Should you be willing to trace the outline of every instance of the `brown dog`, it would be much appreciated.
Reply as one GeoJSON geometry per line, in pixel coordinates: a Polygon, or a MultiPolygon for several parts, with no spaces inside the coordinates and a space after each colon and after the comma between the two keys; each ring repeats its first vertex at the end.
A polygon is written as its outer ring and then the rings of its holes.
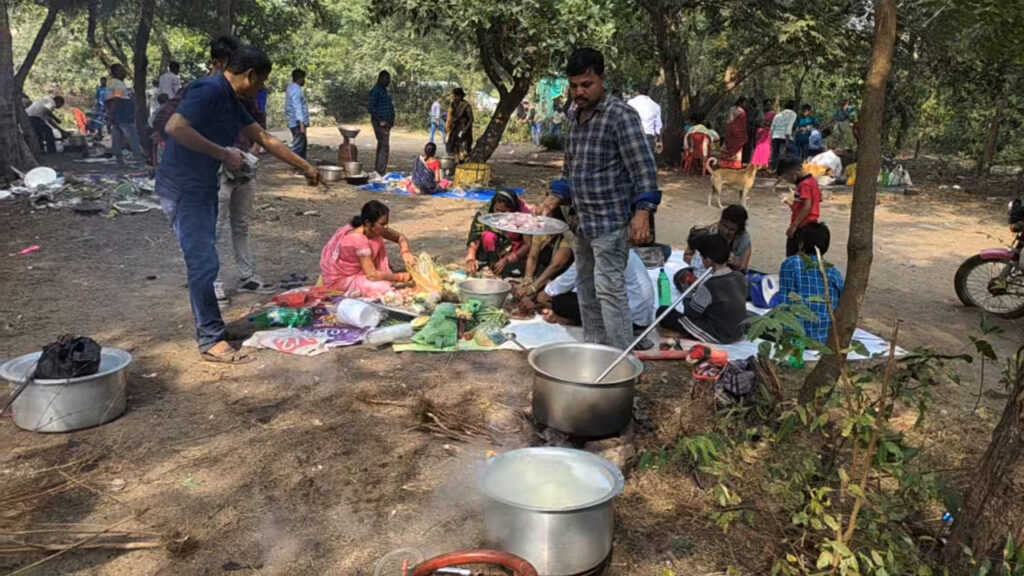
{"type": "Polygon", "coordinates": [[[713,157],[707,160],[705,167],[711,174],[712,189],[708,195],[708,207],[712,206],[712,196],[716,196],[718,207],[722,209],[721,194],[722,189],[725,185],[741,190],[741,203],[746,208],[749,191],[756,180],[757,166],[751,163],[744,169],[715,169],[714,167],[719,161],[713,157]]]}

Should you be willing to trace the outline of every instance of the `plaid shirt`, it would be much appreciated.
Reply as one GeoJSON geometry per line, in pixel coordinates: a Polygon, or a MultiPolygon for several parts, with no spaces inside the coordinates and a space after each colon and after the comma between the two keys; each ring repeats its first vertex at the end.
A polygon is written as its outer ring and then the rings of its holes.
{"type": "Polygon", "coordinates": [[[579,111],[571,115],[562,186],[552,184],[552,193],[564,204],[572,204],[579,221],[579,233],[590,239],[618,230],[627,225],[636,210],[655,211],[662,197],[657,185],[657,171],[655,158],[637,112],[619,99],[607,94],[598,104],[592,118],[581,124],[579,111]]]}
{"type": "Polygon", "coordinates": [[[395,119],[395,111],[392,98],[385,88],[377,84],[369,93],[368,109],[370,113],[372,121],[375,123],[383,121],[393,126],[395,119]]]}
{"type": "MultiPolygon", "coordinates": [[[[806,302],[813,297],[824,299],[825,295],[824,281],[819,269],[817,257],[797,254],[786,259],[780,268],[780,291],[784,302],[788,302],[791,294],[798,294],[810,310],[817,316],[817,320],[801,320],[806,335],[810,338],[822,343],[827,344],[831,322],[828,312],[828,305],[824,302],[806,302]]],[[[838,305],[844,286],[843,276],[835,267],[826,264],[826,275],[828,279],[830,297],[834,307],[838,305]]]]}

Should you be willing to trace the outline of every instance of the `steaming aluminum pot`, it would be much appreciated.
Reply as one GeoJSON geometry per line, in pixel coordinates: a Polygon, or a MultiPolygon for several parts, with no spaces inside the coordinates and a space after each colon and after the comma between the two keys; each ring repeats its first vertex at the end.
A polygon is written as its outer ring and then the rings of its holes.
{"type": "Polygon", "coordinates": [[[514,554],[530,562],[542,576],[566,576],[587,573],[601,565],[611,555],[613,534],[613,499],[623,491],[624,481],[622,473],[612,462],[588,452],[564,448],[541,447],[517,450],[492,458],[480,478],[481,490],[485,496],[485,542],[488,547],[514,554]],[[570,502],[546,502],[542,505],[524,500],[523,493],[509,493],[501,488],[515,485],[524,480],[523,475],[543,475],[549,473],[552,462],[573,467],[589,487],[600,486],[599,490],[570,502]]]}
{"type": "Polygon", "coordinates": [[[598,437],[611,435],[625,428],[631,422],[635,385],[643,369],[643,364],[633,356],[629,356],[622,362],[599,384],[592,383],[614,360],[622,352],[615,348],[598,344],[556,343],[536,348],[529,354],[528,361],[534,372],[532,407],[534,418],[542,424],[568,434],[587,437],[598,437]]]}

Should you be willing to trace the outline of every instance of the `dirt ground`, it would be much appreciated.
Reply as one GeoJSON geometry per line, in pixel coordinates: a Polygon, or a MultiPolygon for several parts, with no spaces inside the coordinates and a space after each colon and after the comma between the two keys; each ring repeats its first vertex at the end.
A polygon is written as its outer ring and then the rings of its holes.
{"type": "MultiPolygon", "coordinates": [[[[64,532],[109,527],[161,533],[180,543],[173,550],[76,550],[34,569],[30,574],[127,575],[222,574],[371,574],[374,562],[390,550],[411,546],[428,555],[481,545],[482,506],[472,486],[486,453],[540,443],[528,422],[531,373],[523,354],[506,351],[452,355],[402,354],[360,346],[306,359],[261,351],[257,363],[229,368],[201,362],[196,352],[182,259],[166,220],[158,211],[115,218],[78,216],[66,210],[32,211],[26,200],[0,200],[0,278],[0,359],[33,352],[65,331],[84,334],[134,354],[126,415],[102,427],[61,436],[19,431],[8,417],[0,422],[0,546],[16,531],[57,528],[61,543],[85,537],[64,532]],[[415,402],[422,396],[490,431],[468,444],[416,430],[415,402]],[[28,256],[2,257],[36,243],[43,249],[28,256]]],[[[968,351],[967,335],[979,333],[980,314],[959,305],[951,286],[954,270],[965,257],[1007,240],[1004,195],[971,195],[939,184],[956,184],[923,163],[909,170],[924,192],[916,197],[882,196],[876,214],[874,267],[861,325],[886,337],[896,317],[902,320],[900,345],[956,352],[968,351]]],[[[297,271],[316,277],[321,246],[369,199],[385,200],[392,208],[392,226],[409,236],[416,251],[426,251],[442,261],[461,261],[468,224],[481,205],[464,201],[379,195],[335,184],[329,192],[306,187],[280,163],[266,162],[252,234],[262,276],[271,281],[297,271]]],[[[734,565],[746,573],[758,573],[771,549],[755,538],[725,537],[703,514],[708,497],[692,481],[666,482],[640,471],[628,475],[626,492],[618,502],[615,551],[609,575],[660,575],[667,566],[680,574],[717,572],[734,565]]],[[[926,445],[948,451],[961,470],[979,456],[1002,402],[997,378],[989,374],[982,415],[972,415],[978,373],[970,367],[962,385],[940,388],[936,402],[939,413],[922,435],[926,445]]],[[[690,379],[678,364],[650,365],[637,392],[648,416],[634,426],[638,448],[670,445],[695,408],[689,402],[690,379]]],[[[659,240],[681,246],[690,226],[714,221],[718,211],[706,205],[707,180],[661,173],[665,198],[657,218],[659,240]]],[[[751,195],[749,228],[754,241],[753,268],[775,270],[782,259],[788,212],[765,180],[751,195]]],[[[560,156],[503,144],[492,164],[502,184],[525,187],[530,203],[541,199],[560,156]]],[[[850,193],[828,198],[821,212],[834,232],[830,260],[845,270],[850,193]]],[[[391,167],[408,170],[425,136],[398,132],[392,142],[391,167]]],[[[226,319],[239,322],[269,297],[235,294],[226,319]]],[[[993,340],[1002,355],[1020,343],[1021,321],[997,321],[1006,332],[993,340]]],[[[0,572],[13,571],[43,557],[35,554],[0,556],[0,572]]],[[[341,140],[333,129],[313,129],[312,143],[335,147],[341,140]]],[[[372,163],[372,134],[366,128],[356,141],[365,166],[372,163]]],[[[229,249],[222,244],[227,279],[235,273],[229,249]]],[[[310,156],[328,161],[333,153],[316,146],[310,156]]]]}

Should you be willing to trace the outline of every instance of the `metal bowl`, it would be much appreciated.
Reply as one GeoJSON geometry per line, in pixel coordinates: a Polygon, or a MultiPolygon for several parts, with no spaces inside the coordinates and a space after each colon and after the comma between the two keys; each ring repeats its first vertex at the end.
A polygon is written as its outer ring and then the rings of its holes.
{"type": "Polygon", "coordinates": [[[501,308],[508,296],[511,290],[511,285],[507,282],[503,280],[493,279],[469,279],[459,283],[458,286],[462,302],[472,299],[477,300],[486,305],[496,308],[501,308]]]}
{"type": "Polygon", "coordinates": [[[622,362],[598,385],[593,382],[622,352],[617,348],[596,344],[570,343],[557,343],[536,348],[528,355],[528,361],[534,372],[532,407],[534,418],[544,425],[569,434],[587,437],[601,437],[617,433],[628,425],[632,417],[635,385],[643,370],[643,364],[633,356],[629,356],[622,362]]]}
{"type": "Polygon", "coordinates": [[[355,139],[361,130],[357,129],[351,129],[338,126],[339,132],[342,134],[344,138],[349,139],[355,139]]]}
{"type": "Polygon", "coordinates": [[[369,176],[364,173],[360,174],[345,176],[345,180],[351,185],[356,186],[366,185],[369,180],[369,176]]]}
{"type": "Polygon", "coordinates": [[[344,163],[344,170],[348,175],[353,176],[361,175],[362,171],[362,166],[360,162],[350,161],[344,163]]]}
{"type": "Polygon", "coordinates": [[[341,167],[334,165],[322,165],[318,167],[322,179],[327,182],[334,182],[342,180],[344,177],[344,172],[341,167]]]}
{"type": "MultiPolygon", "coordinates": [[[[99,425],[110,421],[121,415],[126,410],[126,389],[128,369],[133,357],[127,352],[116,348],[102,347],[100,367],[96,374],[77,378],[35,380],[30,383],[12,404],[12,414],[14,422],[20,429],[41,432],[66,432],[99,425]]],[[[0,378],[17,385],[34,372],[41,353],[37,352],[13,359],[0,366],[0,378]]]]}

